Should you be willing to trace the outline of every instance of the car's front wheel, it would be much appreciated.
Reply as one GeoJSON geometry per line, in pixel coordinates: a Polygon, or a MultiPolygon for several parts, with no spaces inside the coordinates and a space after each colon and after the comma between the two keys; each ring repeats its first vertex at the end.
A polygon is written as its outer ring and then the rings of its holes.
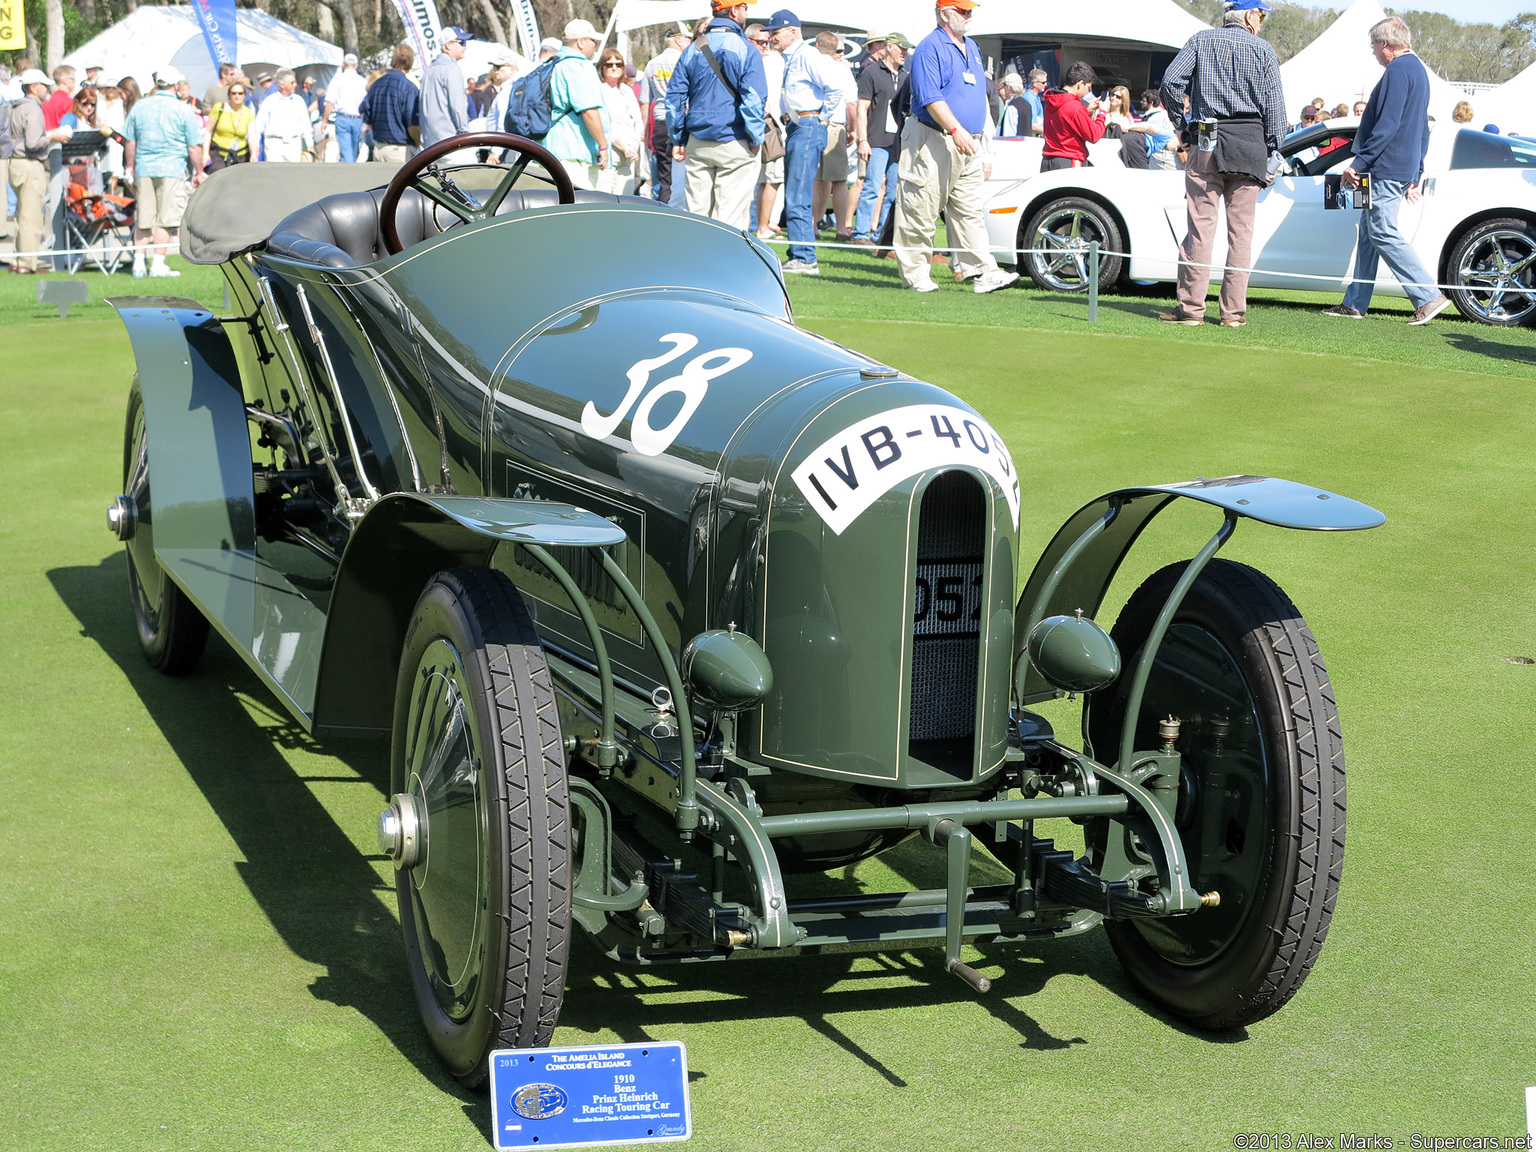
{"type": "Polygon", "coordinates": [[[1465,232],[1454,246],[1448,266],[1451,298],[1463,316],[1480,323],[1509,327],[1536,324],[1536,227],[1527,221],[1513,218],[1500,218],[1482,222],[1465,232]]]}
{"type": "Polygon", "coordinates": [[[117,533],[125,541],[130,598],[139,642],[146,659],[156,670],[172,675],[189,672],[197,665],[209,636],[209,622],[162,568],[154,550],[154,512],[150,482],[148,426],[141,392],[136,382],[130,392],[125,431],[123,495],[119,497],[117,533]]]}
{"type": "Polygon", "coordinates": [[[1107,209],[1095,201],[1082,197],[1064,197],[1047,203],[1028,220],[1019,237],[1018,267],[1038,286],[1046,291],[1077,293],[1088,291],[1090,284],[1090,245],[1097,240],[1100,250],[1099,284],[1112,285],[1119,279],[1123,264],[1123,239],[1119,226],[1107,209]]]}
{"type": "Polygon", "coordinates": [[[458,568],[441,573],[422,592],[404,642],[396,689],[390,806],[380,823],[380,844],[395,861],[399,912],[414,991],[430,1040],[452,1073],[470,1087],[484,1082],[492,1049],[537,1047],[549,1043],[561,1007],[572,910],[572,845],[564,751],[555,696],[541,644],[525,604],[506,576],[489,569],[458,568]]]}

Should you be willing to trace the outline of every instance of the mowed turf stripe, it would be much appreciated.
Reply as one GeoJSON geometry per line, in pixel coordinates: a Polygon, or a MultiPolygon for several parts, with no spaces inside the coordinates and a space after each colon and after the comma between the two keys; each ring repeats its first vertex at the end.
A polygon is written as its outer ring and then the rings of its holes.
{"type": "MultiPolygon", "coordinates": [[[[1100,935],[970,955],[998,984],[981,1000],[940,972],[934,953],[634,970],[577,946],[559,1043],[656,1037],[689,1043],[698,1148],[930,1148],[939,1138],[1002,1148],[1228,1147],[1235,1131],[1522,1132],[1536,1010],[1528,971],[1535,897],[1525,864],[1533,669],[1497,657],[1536,653],[1530,581],[1533,423],[1522,381],[1305,354],[1223,348],[1171,351],[1165,340],[806,318],[820,332],[950,388],[973,404],[1008,438],[1025,478],[1023,563],[1027,566],[1062,520],[1093,495],[1123,484],[1254,470],[1319,484],[1378,505],[1392,518],[1376,533],[1322,536],[1244,525],[1227,551],[1274,574],[1313,623],[1338,691],[1351,775],[1351,832],[1338,916],[1316,973],[1286,1010],[1233,1043],[1188,1034],[1137,1005],[1100,935]]],[[[0,743],[8,884],[0,898],[0,1080],[6,1087],[0,1146],[31,1149],[89,1142],[119,1147],[484,1148],[488,1111],[438,1072],[411,1006],[386,873],[369,841],[384,782],[376,748],[314,745],[288,724],[235,656],[216,644],[195,676],[173,682],[150,673],[135,652],[119,556],[101,524],[120,471],[122,410],[133,365],[115,319],[6,325],[8,374],[0,383],[0,573],[9,597],[0,642],[0,743]]],[[[1215,525],[1209,509],[1169,511],[1116,597],[1166,560],[1190,554],[1215,525]]],[[[871,890],[932,879],[933,863],[910,845],[858,871],[871,890]]],[[[1071,709],[1058,703],[1050,714],[1069,736],[1071,709]]]]}

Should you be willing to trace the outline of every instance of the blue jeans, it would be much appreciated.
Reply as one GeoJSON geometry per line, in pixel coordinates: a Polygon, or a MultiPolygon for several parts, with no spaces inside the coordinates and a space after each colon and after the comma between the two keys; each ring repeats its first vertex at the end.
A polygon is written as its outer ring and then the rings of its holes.
{"type": "Polygon", "coordinates": [[[1357,252],[1353,275],[1356,282],[1349,285],[1344,294],[1343,305],[1363,314],[1368,310],[1378,272],[1379,262],[1382,258],[1404,287],[1406,294],[1417,309],[1440,295],[1439,289],[1423,286],[1433,284],[1434,279],[1413,249],[1398,230],[1397,221],[1400,204],[1409,186],[1402,181],[1372,180],[1372,208],[1363,210],[1359,226],[1357,252]]]}
{"type": "Polygon", "coordinates": [[[363,127],[363,122],[360,117],[352,117],[337,113],[334,122],[334,128],[338,146],[340,163],[353,163],[357,162],[363,127]]]}
{"type": "Polygon", "coordinates": [[[899,141],[888,147],[871,147],[871,155],[865,166],[866,173],[856,212],[853,236],[874,240],[881,234],[896,197],[900,154],[900,145],[899,141]],[[882,170],[884,174],[884,191],[877,219],[874,218],[874,207],[882,170]]]}
{"type": "Polygon", "coordinates": [[[785,166],[785,191],[787,236],[790,242],[786,258],[812,264],[817,262],[816,250],[812,245],[816,239],[814,223],[811,218],[813,187],[827,141],[827,126],[817,118],[808,116],[791,120],[787,128],[785,166]]]}

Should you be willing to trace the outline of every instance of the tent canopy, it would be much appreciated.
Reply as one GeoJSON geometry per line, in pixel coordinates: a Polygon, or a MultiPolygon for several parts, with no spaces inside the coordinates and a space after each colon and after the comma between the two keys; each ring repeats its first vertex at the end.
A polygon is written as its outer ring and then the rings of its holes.
{"type": "MultiPolygon", "coordinates": [[[[1387,16],[1378,0],[1355,0],[1335,22],[1302,51],[1282,65],[1281,72],[1288,117],[1298,117],[1302,105],[1321,95],[1329,109],[1339,103],[1353,104],[1368,97],[1384,71],[1370,50],[1369,29],[1387,16]]],[[[1449,120],[1455,104],[1465,96],[1433,71],[1428,69],[1431,89],[1429,113],[1438,120],[1449,120]]]]}
{"type": "MultiPolygon", "coordinates": [[[[1070,39],[1083,38],[1141,42],[1177,50],[1195,32],[1209,27],[1170,0],[1100,0],[1090,5],[1077,0],[1033,0],[1029,5],[995,0],[977,7],[970,36],[1020,35],[1070,39]]],[[[933,1],[926,0],[787,0],[786,6],[806,24],[818,24],[864,31],[872,28],[902,32],[916,42],[935,28],[933,1]]],[[[680,19],[689,24],[710,13],[708,0],[617,0],[615,28],[620,33],[680,19]]],[[[757,17],[765,21],[773,8],[757,17]]]]}
{"type": "MultiPolygon", "coordinates": [[[[81,68],[99,64],[109,77],[133,76],[144,90],[152,86],[152,73],[168,62],[188,77],[194,94],[199,96],[218,76],[190,5],[141,5],[96,37],[64,57],[62,63],[81,68]]],[[[237,12],[238,60],[254,81],[257,68],[290,68],[314,75],[321,84],[341,62],[344,50],[304,32],[259,9],[239,8],[237,12]]]]}
{"type": "Polygon", "coordinates": [[[1498,125],[1502,132],[1536,136],[1536,63],[1490,92],[1483,92],[1474,96],[1462,95],[1473,107],[1473,119],[1469,127],[1480,128],[1490,122],[1498,125]]]}

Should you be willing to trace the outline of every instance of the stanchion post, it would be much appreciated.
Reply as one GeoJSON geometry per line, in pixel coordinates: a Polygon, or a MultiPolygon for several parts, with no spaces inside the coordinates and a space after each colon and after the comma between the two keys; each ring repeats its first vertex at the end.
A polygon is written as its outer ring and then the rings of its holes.
{"type": "Polygon", "coordinates": [[[1088,266],[1089,276],[1089,286],[1088,319],[1090,323],[1096,323],[1098,319],[1100,256],[1099,241],[1090,241],[1088,266]]]}

